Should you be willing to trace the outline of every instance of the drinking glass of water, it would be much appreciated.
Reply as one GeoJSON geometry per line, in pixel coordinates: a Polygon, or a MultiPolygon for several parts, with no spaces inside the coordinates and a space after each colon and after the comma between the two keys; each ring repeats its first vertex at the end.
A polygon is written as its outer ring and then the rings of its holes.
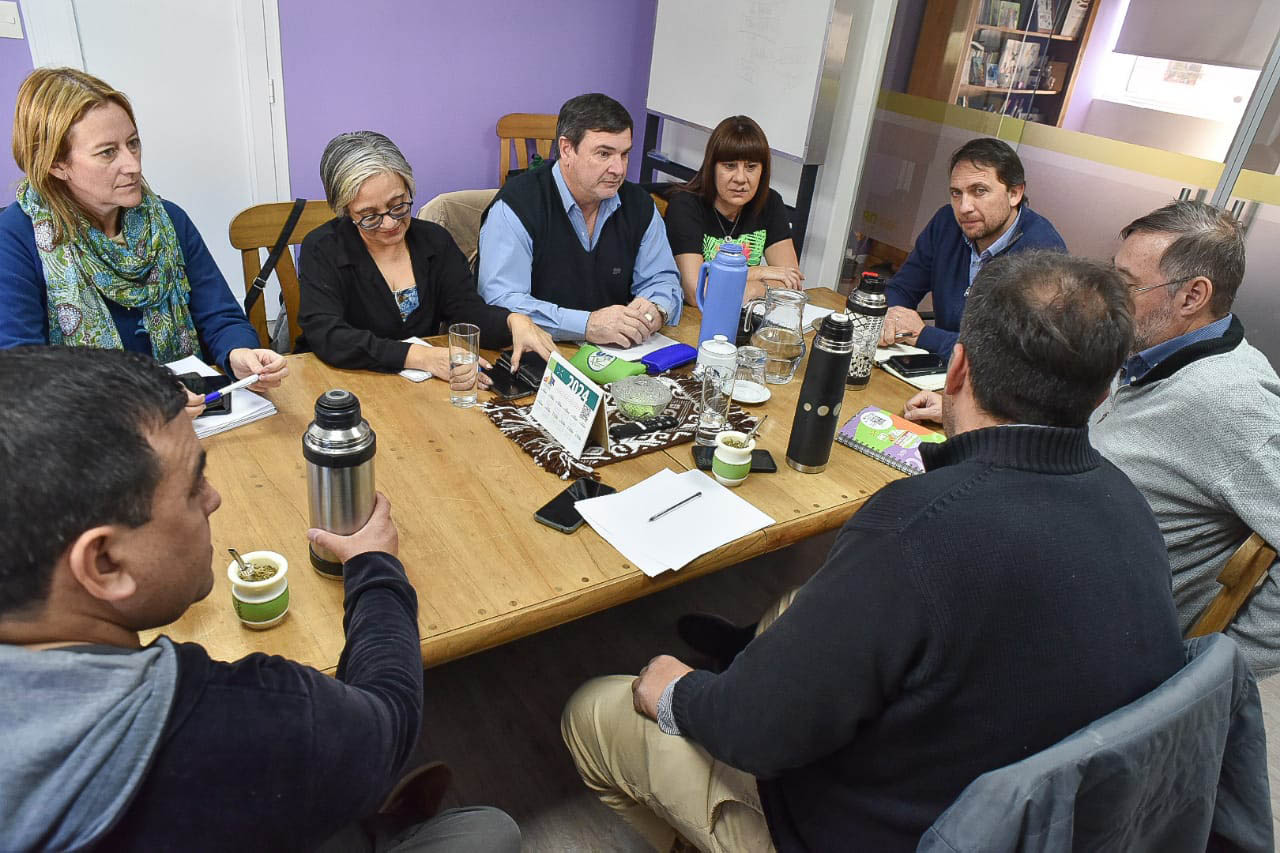
{"type": "Polygon", "coordinates": [[[765,381],[770,384],[786,384],[791,381],[805,353],[804,331],[802,323],[807,297],[804,292],[778,288],[769,288],[766,295],[765,312],[760,325],[753,334],[750,344],[763,350],[766,354],[765,371],[765,381]]]}
{"type": "Polygon", "coordinates": [[[451,403],[455,406],[464,408],[474,406],[477,400],[479,349],[479,339],[480,331],[477,325],[465,323],[454,323],[448,329],[450,360],[450,391],[451,403]]]}
{"type": "Polygon", "coordinates": [[[701,380],[700,412],[695,435],[695,443],[705,446],[715,446],[716,436],[728,426],[728,414],[736,377],[736,364],[713,363],[705,363],[695,369],[694,376],[701,380]]]}

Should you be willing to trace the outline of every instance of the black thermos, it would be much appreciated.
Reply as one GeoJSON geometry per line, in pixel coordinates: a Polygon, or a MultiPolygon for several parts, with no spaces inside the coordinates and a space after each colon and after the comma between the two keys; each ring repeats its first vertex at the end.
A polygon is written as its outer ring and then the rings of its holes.
{"type": "Polygon", "coordinates": [[[834,313],[825,317],[814,340],[794,416],[786,457],[787,465],[804,473],[819,473],[826,467],[837,428],[852,352],[852,323],[846,313],[834,313]]]}

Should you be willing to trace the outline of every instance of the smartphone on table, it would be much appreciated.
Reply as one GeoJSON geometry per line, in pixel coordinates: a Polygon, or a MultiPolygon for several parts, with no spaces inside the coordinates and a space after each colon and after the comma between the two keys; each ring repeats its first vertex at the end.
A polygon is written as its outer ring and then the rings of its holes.
{"type": "MultiPolygon", "coordinates": [[[[756,449],[752,451],[752,456],[750,473],[777,473],[776,463],[769,451],[762,449],[756,449]]],[[[711,470],[715,447],[694,445],[693,452],[695,467],[705,471],[711,470]]]]}
{"type": "Polygon", "coordinates": [[[573,505],[576,501],[615,493],[617,489],[597,481],[584,478],[575,481],[549,502],[535,512],[534,516],[536,521],[566,533],[574,533],[585,521],[573,505]]]}
{"type": "Polygon", "coordinates": [[[944,373],[946,369],[946,364],[938,355],[930,353],[920,353],[922,354],[899,355],[890,357],[887,361],[888,366],[904,377],[912,377],[944,373]]]}
{"type": "MultiPolygon", "coordinates": [[[[205,396],[234,382],[232,378],[224,375],[207,376],[196,373],[186,373],[178,375],[180,382],[191,392],[201,396],[205,396]]],[[[226,414],[231,412],[232,395],[225,395],[214,403],[207,405],[199,417],[218,414],[226,414]]]]}
{"type": "Polygon", "coordinates": [[[522,354],[519,367],[516,371],[512,371],[511,366],[512,350],[505,350],[499,355],[492,368],[484,371],[493,383],[490,389],[502,400],[512,400],[536,394],[548,364],[538,353],[529,351],[522,354]]]}

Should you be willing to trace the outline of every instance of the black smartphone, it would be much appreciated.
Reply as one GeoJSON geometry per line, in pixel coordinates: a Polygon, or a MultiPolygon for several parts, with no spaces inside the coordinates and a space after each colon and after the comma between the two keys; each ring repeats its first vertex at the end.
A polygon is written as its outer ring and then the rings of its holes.
{"type": "Polygon", "coordinates": [[[930,353],[921,354],[896,355],[889,358],[886,363],[902,376],[920,376],[946,372],[946,364],[938,355],[930,353]]]}
{"type": "Polygon", "coordinates": [[[501,400],[515,400],[535,394],[537,390],[536,385],[531,387],[528,383],[524,382],[519,374],[513,374],[503,366],[496,365],[492,368],[483,371],[493,383],[488,390],[496,394],[501,400]]]}
{"type": "MultiPolygon", "coordinates": [[[[232,383],[232,379],[226,375],[206,376],[195,373],[178,374],[179,379],[185,387],[193,393],[203,396],[214,392],[232,383]]],[[[207,405],[199,417],[218,414],[227,414],[231,412],[232,395],[225,395],[213,404],[207,405]]]]}
{"type": "Polygon", "coordinates": [[[501,352],[493,367],[485,371],[493,383],[491,390],[503,400],[512,400],[536,394],[548,363],[535,352],[526,352],[522,354],[519,367],[515,372],[511,370],[512,349],[501,352]]]}
{"type": "Polygon", "coordinates": [[[575,501],[616,493],[616,488],[586,478],[577,480],[549,502],[535,512],[534,516],[536,521],[566,533],[574,533],[585,521],[574,506],[575,501]]]}
{"type": "MultiPolygon", "coordinates": [[[[752,451],[751,473],[776,473],[778,469],[775,461],[768,450],[758,449],[752,451]]],[[[714,447],[695,445],[693,451],[695,466],[700,470],[711,470],[714,447]]]]}

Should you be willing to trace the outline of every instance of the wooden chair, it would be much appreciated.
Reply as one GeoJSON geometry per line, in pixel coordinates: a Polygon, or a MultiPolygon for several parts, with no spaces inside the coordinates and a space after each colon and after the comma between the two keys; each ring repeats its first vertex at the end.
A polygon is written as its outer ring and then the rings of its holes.
{"type": "Polygon", "coordinates": [[[1240,609],[1276,559],[1278,553],[1265,542],[1259,534],[1253,532],[1230,558],[1216,579],[1222,588],[1189,631],[1185,637],[1192,638],[1223,631],[1234,619],[1240,609]]]}
{"type": "Polygon", "coordinates": [[[528,143],[533,142],[537,152],[544,159],[550,159],[556,136],[557,115],[515,113],[502,116],[497,122],[496,133],[500,140],[499,187],[505,183],[508,173],[512,169],[510,153],[514,145],[516,168],[525,169],[529,167],[528,143]]]}
{"type": "MultiPolygon", "coordinates": [[[[293,202],[278,202],[258,205],[243,210],[233,218],[229,226],[229,234],[231,245],[242,252],[242,265],[246,291],[251,287],[265,259],[265,253],[275,244],[293,206],[293,202]]],[[[299,283],[291,251],[284,251],[274,269],[282,290],[289,328],[289,346],[291,351],[301,333],[298,323],[299,301],[299,283]]],[[[289,240],[289,246],[297,245],[315,228],[333,218],[333,213],[324,201],[308,201],[289,240]]],[[[258,298],[248,318],[258,333],[262,347],[270,348],[271,342],[265,307],[265,299],[258,298]]]]}

